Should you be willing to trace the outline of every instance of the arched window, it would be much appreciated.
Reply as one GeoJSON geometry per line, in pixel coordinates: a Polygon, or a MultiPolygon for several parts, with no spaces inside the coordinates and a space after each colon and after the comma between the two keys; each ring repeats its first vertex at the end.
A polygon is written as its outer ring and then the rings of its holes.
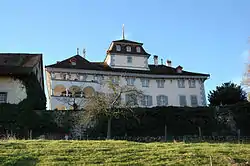
{"type": "Polygon", "coordinates": [[[121,45],[116,45],[116,49],[117,51],[121,51],[121,45]]]}
{"type": "Polygon", "coordinates": [[[141,48],[140,47],[136,47],[136,52],[139,53],[141,52],[141,48]]]}
{"type": "Polygon", "coordinates": [[[131,52],[131,46],[127,46],[126,49],[127,52],[131,52]]]}

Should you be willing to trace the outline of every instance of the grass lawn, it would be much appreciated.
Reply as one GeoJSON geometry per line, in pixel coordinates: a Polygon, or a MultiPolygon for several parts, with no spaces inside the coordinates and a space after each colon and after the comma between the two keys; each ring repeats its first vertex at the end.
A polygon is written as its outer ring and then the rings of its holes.
{"type": "Polygon", "coordinates": [[[139,143],[124,141],[49,141],[37,140],[27,141],[21,140],[19,141],[0,141],[0,161],[1,165],[16,165],[20,166],[22,165],[26,166],[35,165],[57,165],[61,166],[66,165],[124,165],[183,165],[202,165],[202,166],[210,164],[210,155],[212,158],[213,165],[230,165],[236,163],[250,163],[250,144],[219,144],[197,143],[193,144],[175,143],[139,143]]]}

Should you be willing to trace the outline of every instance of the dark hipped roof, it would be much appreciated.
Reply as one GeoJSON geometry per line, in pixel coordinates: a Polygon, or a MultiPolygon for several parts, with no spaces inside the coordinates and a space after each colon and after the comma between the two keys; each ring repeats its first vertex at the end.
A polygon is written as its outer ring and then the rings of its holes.
{"type": "Polygon", "coordinates": [[[142,55],[146,56],[144,55],[150,56],[150,54],[146,52],[142,45],[144,44],[142,43],[140,43],[128,40],[123,39],[121,40],[117,40],[113,41],[113,46],[112,44],[107,52],[108,53],[125,54],[131,54],[142,55]],[[127,52],[126,49],[127,46],[130,46],[131,48],[131,52],[127,52]],[[117,51],[116,46],[119,45],[121,46],[121,51],[117,51]],[[141,52],[137,52],[136,49],[138,47],[140,47],[141,52]]]}
{"type": "Polygon", "coordinates": [[[192,72],[184,71],[183,69],[182,73],[177,73],[176,68],[171,67],[163,65],[149,65],[149,69],[151,69],[147,71],[143,70],[139,70],[125,69],[112,68],[103,62],[90,62],[78,55],[76,55],[72,57],[62,61],[55,64],[49,65],[45,67],[47,68],[49,67],[54,68],[77,69],[96,70],[103,71],[117,72],[130,73],[149,74],[160,75],[174,75],[201,76],[205,76],[209,77],[209,74],[196,73],[192,72]],[[72,65],[69,60],[73,58],[76,58],[77,60],[76,65],[72,65]]]}
{"type": "Polygon", "coordinates": [[[41,61],[42,56],[41,54],[37,54],[19,53],[0,53],[0,75],[17,74],[27,74],[32,71],[33,67],[40,61],[41,61]]]}
{"type": "Polygon", "coordinates": [[[123,39],[119,40],[112,41],[114,42],[117,43],[115,42],[124,43],[129,43],[134,44],[143,45],[143,43],[141,43],[129,40],[123,39]]]}

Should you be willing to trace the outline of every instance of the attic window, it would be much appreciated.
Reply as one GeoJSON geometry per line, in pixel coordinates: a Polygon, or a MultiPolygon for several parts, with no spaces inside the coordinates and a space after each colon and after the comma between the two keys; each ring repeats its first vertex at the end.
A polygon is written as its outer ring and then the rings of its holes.
{"type": "Polygon", "coordinates": [[[139,53],[141,52],[141,48],[140,47],[136,47],[136,52],[139,53]]]}
{"type": "Polygon", "coordinates": [[[126,49],[127,52],[131,52],[131,46],[127,46],[126,49]]]}
{"type": "Polygon", "coordinates": [[[182,71],[183,67],[179,66],[176,68],[177,73],[182,73],[182,71]]]}
{"type": "Polygon", "coordinates": [[[72,65],[74,65],[75,67],[76,63],[76,59],[74,58],[70,59],[71,66],[72,65]]]}
{"type": "Polygon", "coordinates": [[[116,45],[116,49],[117,51],[121,51],[121,45],[116,45]]]}

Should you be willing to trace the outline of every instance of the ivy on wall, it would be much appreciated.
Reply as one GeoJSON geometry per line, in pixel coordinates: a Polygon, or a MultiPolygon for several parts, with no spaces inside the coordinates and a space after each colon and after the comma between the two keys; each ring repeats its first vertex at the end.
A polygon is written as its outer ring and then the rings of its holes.
{"type": "Polygon", "coordinates": [[[17,104],[11,104],[7,103],[3,104],[0,104],[0,133],[4,133],[7,131],[11,131],[15,133],[19,133],[17,134],[22,137],[27,135],[27,130],[37,130],[43,126],[40,122],[42,115],[43,114],[38,114],[34,111],[37,110],[45,110],[46,108],[46,97],[44,92],[39,82],[38,81],[36,76],[32,73],[28,75],[17,76],[15,75],[11,77],[15,80],[19,80],[25,86],[26,90],[27,98],[24,99],[24,100],[17,104]]]}

